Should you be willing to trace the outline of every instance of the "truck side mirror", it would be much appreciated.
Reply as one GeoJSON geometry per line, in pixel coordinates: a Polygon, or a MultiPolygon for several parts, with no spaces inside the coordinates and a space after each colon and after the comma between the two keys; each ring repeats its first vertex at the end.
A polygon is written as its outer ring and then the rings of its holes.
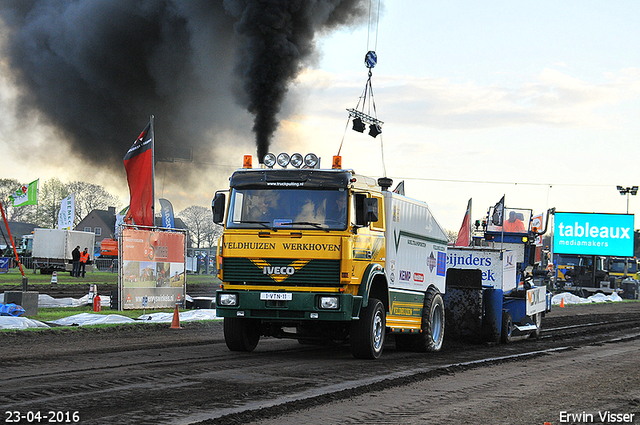
{"type": "Polygon", "coordinates": [[[226,198],[224,193],[216,193],[214,198],[212,202],[213,222],[217,224],[222,223],[224,219],[224,215],[225,203],[226,198]]]}
{"type": "Polygon", "coordinates": [[[355,194],[356,221],[356,225],[359,227],[367,226],[369,223],[373,222],[378,221],[378,198],[367,198],[365,194],[355,194]]]}
{"type": "Polygon", "coordinates": [[[375,222],[378,221],[378,198],[365,198],[365,219],[367,223],[375,222]]]}

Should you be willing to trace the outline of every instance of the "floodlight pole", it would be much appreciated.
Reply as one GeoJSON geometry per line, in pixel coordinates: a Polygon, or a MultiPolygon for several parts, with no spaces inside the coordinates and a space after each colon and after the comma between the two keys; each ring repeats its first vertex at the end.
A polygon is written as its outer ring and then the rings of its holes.
{"type": "Polygon", "coordinates": [[[626,212],[628,215],[629,211],[629,192],[626,193],[627,197],[626,195],[627,201],[627,205],[626,212]]]}
{"type": "Polygon", "coordinates": [[[636,195],[638,191],[638,186],[627,187],[617,186],[617,189],[621,195],[625,195],[626,193],[627,201],[627,208],[626,213],[629,214],[629,196],[632,195],[636,195]]]}

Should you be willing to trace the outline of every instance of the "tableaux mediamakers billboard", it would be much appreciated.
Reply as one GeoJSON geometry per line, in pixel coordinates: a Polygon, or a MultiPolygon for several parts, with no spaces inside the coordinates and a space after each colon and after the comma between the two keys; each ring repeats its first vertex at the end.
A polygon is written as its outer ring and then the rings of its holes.
{"type": "Polygon", "coordinates": [[[185,268],[186,234],[178,230],[169,231],[154,229],[139,229],[128,227],[123,227],[120,242],[121,257],[120,278],[120,305],[122,309],[163,308],[174,308],[176,303],[180,303],[184,301],[186,289],[185,268]]]}
{"type": "Polygon", "coordinates": [[[634,248],[634,214],[576,213],[556,212],[554,218],[553,252],[560,254],[570,254],[612,256],[633,256],[634,248]]]}

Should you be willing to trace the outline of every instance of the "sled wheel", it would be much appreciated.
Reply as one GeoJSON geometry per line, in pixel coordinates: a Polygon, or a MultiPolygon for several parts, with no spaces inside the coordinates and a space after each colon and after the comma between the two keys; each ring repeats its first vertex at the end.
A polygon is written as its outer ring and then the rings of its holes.
{"type": "Polygon", "coordinates": [[[512,318],[509,312],[504,311],[502,317],[501,341],[504,343],[508,343],[512,342],[513,323],[512,318]]]}
{"type": "Polygon", "coordinates": [[[542,314],[543,313],[538,313],[533,316],[533,321],[537,328],[537,329],[530,334],[531,338],[535,339],[539,338],[541,332],[542,314]]]}

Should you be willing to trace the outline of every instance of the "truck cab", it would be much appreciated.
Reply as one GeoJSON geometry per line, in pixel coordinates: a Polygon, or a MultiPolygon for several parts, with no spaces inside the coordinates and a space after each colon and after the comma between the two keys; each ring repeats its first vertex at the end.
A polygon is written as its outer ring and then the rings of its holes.
{"type": "Polygon", "coordinates": [[[242,168],[231,175],[229,190],[217,192],[212,204],[214,221],[224,225],[218,260],[220,278],[223,282],[216,298],[217,315],[224,318],[225,341],[230,349],[236,351],[253,351],[261,336],[295,338],[302,342],[348,341],[356,358],[379,358],[387,333],[402,333],[400,345],[406,347],[440,349],[444,330],[444,308],[440,294],[444,292],[446,234],[432,216],[425,204],[388,191],[392,180],[384,178],[378,180],[337,167],[330,169],[305,168],[277,169],[266,168],[242,168]],[[426,333],[423,315],[427,298],[429,302],[427,324],[433,315],[439,320],[435,332],[426,333]],[[416,338],[402,339],[412,334],[416,338]]]}
{"type": "Polygon", "coordinates": [[[617,286],[614,280],[611,279],[609,267],[610,263],[607,257],[592,255],[579,255],[555,254],[556,283],[556,287],[561,290],[565,290],[586,298],[596,293],[612,294],[616,292],[617,286]]]}

